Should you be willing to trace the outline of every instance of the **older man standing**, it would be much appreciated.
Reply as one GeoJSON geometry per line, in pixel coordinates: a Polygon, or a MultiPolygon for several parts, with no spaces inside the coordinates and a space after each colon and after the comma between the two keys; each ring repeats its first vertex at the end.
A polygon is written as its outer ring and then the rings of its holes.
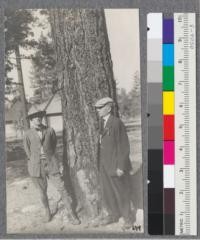
{"type": "Polygon", "coordinates": [[[131,169],[131,163],[129,157],[130,147],[128,138],[125,127],[121,120],[111,114],[113,102],[111,98],[107,97],[103,98],[96,102],[95,106],[99,116],[103,121],[103,126],[100,135],[100,152],[99,167],[100,175],[101,187],[104,205],[108,213],[107,216],[100,220],[99,225],[106,225],[118,221],[121,216],[124,220],[124,226],[122,227],[126,229],[132,227],[133,219],[131,211],[131,207],[130,192],[128,180],[129,176],[129,172],[131,169]]]}
{"type": "Polygon", "coordinates": [[[71,206],[72,200],[64,187],[64,183],[62,179],[59,171],[59,167],[58,162],[55,156],[56,147],[57,141],[56,135],[54,130],[42,124],[42,120],[46,113],[35,108],[30,111],[28,117],[31,122],[31,128],[25,132],[24,137],[24,148],[28,158],[28,172],[31,177],[34,184],[39,191],[40,195],[40,199],[45,211],[44,221],[46,222],[50,221],[52,216],[50,211],[48,198],[47,193],[47,179],[51,178],[52,182],[61,196],[61,198],[67,210],[68,214],[69,221],[73,224],[80,224],[80,221],[76,217],[73,212],[71,206]]]}

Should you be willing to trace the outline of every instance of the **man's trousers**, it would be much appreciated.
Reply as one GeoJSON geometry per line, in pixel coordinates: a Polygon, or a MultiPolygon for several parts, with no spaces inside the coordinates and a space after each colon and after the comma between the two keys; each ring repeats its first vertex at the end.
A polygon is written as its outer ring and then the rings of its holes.
{"type": "Polygon", "coordinates": [[[61,177],[60,173],[53,174],[49,174],[47,170],[45,169],[45,165],[43,164],[41,164],[41,172],[40,177],[32,177],[32,180],[37,189],[39,190],[41,201],[45,209],[48,209],[49,207],[49,203],[47,194],[48,178],[49,178],[54,186],[61,196],[61,198],[63,202],[68,213],[71,214],[72,212],[71,206],[72,202],[72,200],[64,186],[64,182],[61,177]]]}
{"type": "Polygon", "coordinates": [[[103,204],[108,212],[108,214],[112,216],[117,219],[121,217],[123,217],[125,221],[130,221],[131,219],[131,207],[130,194],[129,175],[124,174],[124,175],[120,177],[116,176],[109,176],[105,168],[101,164],[100,169],[100,177],[102,194],[103,200],[103,204]]]}

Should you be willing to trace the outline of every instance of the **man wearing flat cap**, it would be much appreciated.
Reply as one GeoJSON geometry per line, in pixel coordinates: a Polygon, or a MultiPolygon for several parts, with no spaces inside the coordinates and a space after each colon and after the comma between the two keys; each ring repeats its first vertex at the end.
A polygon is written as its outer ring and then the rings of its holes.
{"type": "Polygon", "coordinates": [[[58,161],[55,156],[57,140],[55,132],[52,128],[45,126],[42,122],[43,117],[46,115],[46,112],[39,109],[35,107],[32,107],[29,112],[28,117],[31,123],[31,128],[25,132],[24,137],[24,148],[28,158],[28,171],[31,178],[34,184],[39,191],[40,199],[45,211],[44,222],[47,222],[51,220],[52,215],[49,207],[49,203],[47,193],[47,179],[50,178],[52,182],[61,196],[63,202],[68,213],[68,220],[73,224],[80,224],[80,221],[76,217],[71,207],[72,201],[64,186],[64,183],[62,179],[60,174],[58,161]]]}
{"type": "Polygon", "coordinates": [[[132,227],[133,221],[131,210],[130,190],[129,188],[128,179],[129,173],[131,169],[131,163],[129,157],[130,147],[128,138],[125,127],[121,120],[111,114],[113,101],[110,97],[106,97],[101,99],[96,102],[95,107],[97,111],[99,116],[102,120],[103,124],[102,129],[100,134],[99,147],[99,167],[101,187],[102,192],[103,204],[108,214],[99,220],[99,225],[106,225],[114,222],[118,222],[119,218],[123,216],[124,222],[123,228],[127,229],[132,227]]]}

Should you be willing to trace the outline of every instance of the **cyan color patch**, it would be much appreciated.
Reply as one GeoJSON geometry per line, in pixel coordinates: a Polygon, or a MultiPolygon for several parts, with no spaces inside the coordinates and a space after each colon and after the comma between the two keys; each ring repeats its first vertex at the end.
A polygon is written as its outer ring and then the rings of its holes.
{"type": "Polygon", "coordinates": [[[163,66],[174,66],[174,44],[163,44],[163,66]]]}

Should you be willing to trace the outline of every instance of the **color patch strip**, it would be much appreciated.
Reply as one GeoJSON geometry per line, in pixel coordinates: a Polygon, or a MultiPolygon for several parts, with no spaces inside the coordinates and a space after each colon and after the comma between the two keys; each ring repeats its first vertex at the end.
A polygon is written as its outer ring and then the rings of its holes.
{"type": "MultiPolygon", "coordinates": [[[[162,61],[161,59],[157,61],[148,61],[148,68],[147,70],[148,82],[157,83],[155,82],[161,83],[160,75],[161,77],[162,75],[162,66],[161,61],[162,61]]],[[[162,85],[161,88],[159,89],[162,89],[162,85]]]]}
{"type": "Polygon", "coordinates": [[[147,38],[147,87],[148,91],[147,95],[148,101],[148,178],[149,182],[148,187],[148,230],[149,234],[156,235],[163,235],[163,143],[162,145],[163,137],[163,132],[162,109],[162,73],[163,69],[162,62],[162,18],[162,13],[151,13],[147,15],[147,23],[148,27],[147,38]]]}
{"type": "Polygon", "coordinates": [[[164,131],[164,136],[163,140],[167,141],[172,140],[174,140],[174,115],[164,115],[163,117],[164,129],[163,127],[164,131]]]}
{"type": "Polygon", "coordinates": [[[163,44],[163,65],[166,66],[174,66],[174,44],[163,44]]]}
{"type": "Polygon", "coordinates": [[[163,22],[163,30],[164,28],[163,35],[163,43],[167,44],[170,43],[174,43],[174,24],[173,19],[164,19],[163,22]]]}
{"type": "Polygon", "coordinates": [[[174,158],[175,156],[174,147],[175,149],[174,145],[174,141],[164,141],[164,164],[167,165],[171,165],[175,163],[175,159],[174,158]]]}
{"type": "Polygon", "coordinates": [[[164,92],[163,93],[163,114],[166,115],[174,115],[174,92],[172,91],[166,91],[164,92]]]}
{"type": "Polygon", "coordinates": [[[162,13],[149,13],[147,16],[147,22],[149,30],[147,34],[148,40],[151,39],[162,39],[162,32],[163,34],[162,27],[163,29],[162,22],[162,13]]]}
{"type": "Polygon", "coordinates": [[[164,212],[163,216],[164,230],[164,235],[173,235],[175,232],[175,209],[174,211],[175,197],[174,193],[175,191],[175,157],[175,152],[174,129],[174,68],[174,26],[173,19],[168,19],[164,18],[163,21],[163,116],[163,153],[163,173],[164,177],[163,182],[163,196],[164,212]]]}
{"type": "Polygon", "coordinates": [[[174,66],[164,66],[163,69],[163,91],[174,91],[174,66]]]}
{"type": "Polygon", "coordinates": [[[174,199],[175,193],[174,188],[165,188],[164,191],[164,201],[165,199],[164,204],[165,202],[164,206],[164,210],[166,214],[173,214],[175,210],[175,203],[174,199]]]}
{"type": "Polygon", "coordinates": [[[149,39],[147,45],[148,43],[147,48],[149,49],[148,52],[148,61],[159,61],[160,63],[162,56],[162,40],[160,39],[149,39]],[[156,48],[156,52],[155,50],[156,48]]]}
{"type": "Polygon", "coordinates": [[[164,191],[164,211],[165,213],[164,218],[165,234],[171,234],[171,235],[175,233],[175,215],[174,217],[175,209],[175,189],[173,188],[165,188],[164,191]]]}
{"type": "Polygon", "coordinates": [[[164,188],[174,188],[175,186],[175,177],[174,172],[175,166],[173,165],[164,165],[164,169],[163,167],[164,173],[164,179],[163,184],[164,182],[164,188]]]}

